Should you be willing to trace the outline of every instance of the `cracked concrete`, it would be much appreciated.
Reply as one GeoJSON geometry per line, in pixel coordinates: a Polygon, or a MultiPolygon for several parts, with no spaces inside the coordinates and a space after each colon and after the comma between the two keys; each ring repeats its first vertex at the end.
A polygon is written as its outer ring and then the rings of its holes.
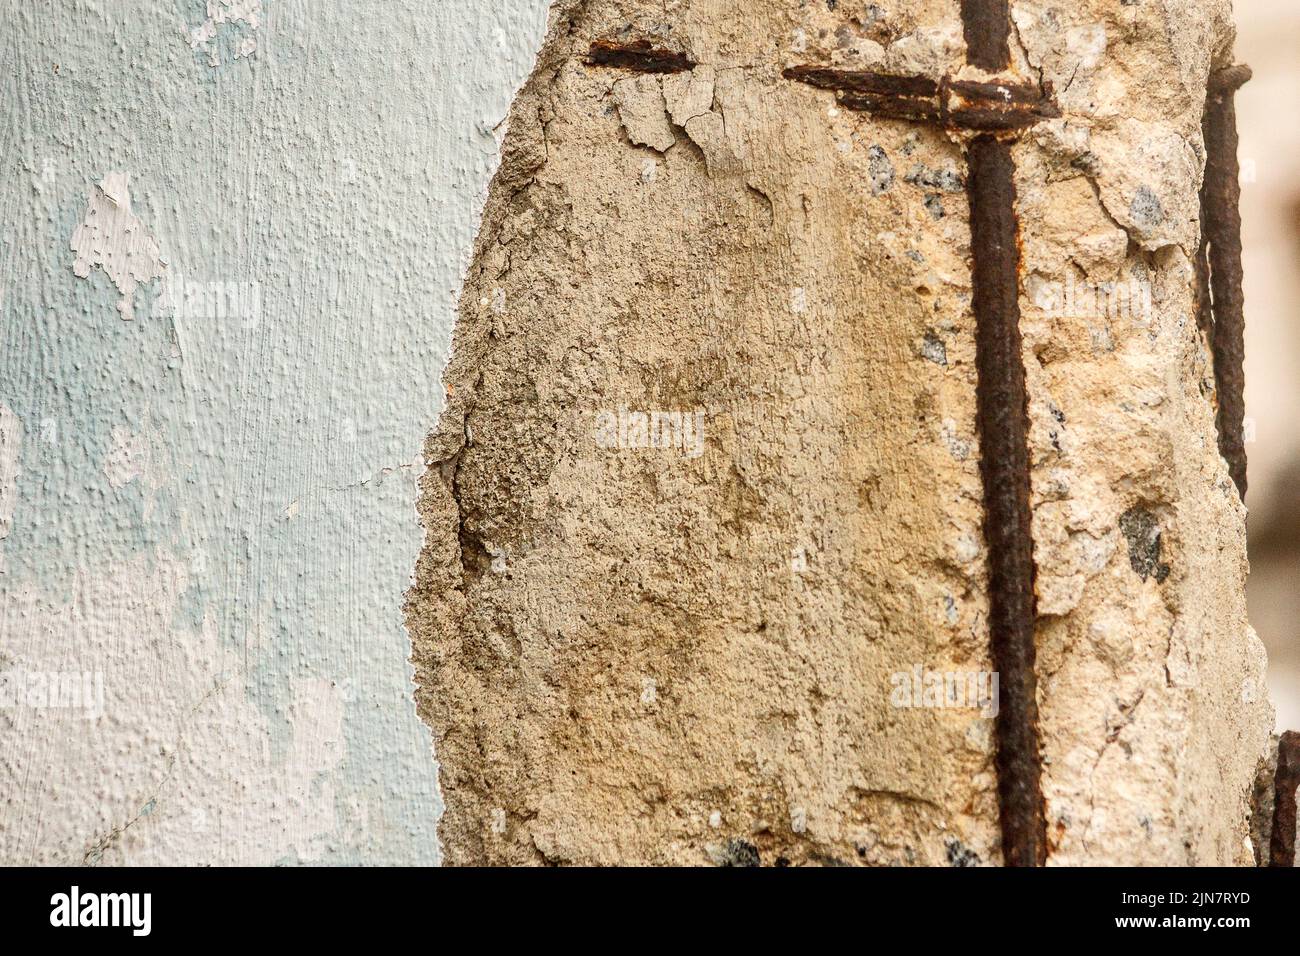
{"type": "MultiPolygon", "coordinates": [[[[447,808],[439,832],[450,863],[997,864],[1000,860],[990,722],[970,710],[890,707],[890,674],[912,668],[988,668],[966,213],[960,148],[944,134],[838,109],[828,93],[783,82],[780,70],[797,62],[937,75],[960,73],[965,55],[954,3],[924,0],[899,11],[709,2],[676,5],[595,0],[557,4],[538,68],[517,99],[464,291],[452,358],[443,378],[449,406],[428,444],[420,510],[428,533],[408,602],[420,712],[433,729],[447,808]],[[704,411],[702,456],[594,441],[594,421],[617,409],[704,411]],[[674,76],[637,75],[583,64],[592,41],[643,37],[697,64],[674,76]]],[[[1249,863],[1249,793],[1272,719],[1262,688],[1263,655],[1244,615],[1244,513],[1215,449],[1211,377],[1191,309],[1205,75],[1231,54],[1228,3],[1022,2],[1016,4],[1015,72],[1054,85],[1066,110],[1015,148],[1023,251],[1023,354],[1029,387],[1045,792],[1052,863],[1249,863]]]]}

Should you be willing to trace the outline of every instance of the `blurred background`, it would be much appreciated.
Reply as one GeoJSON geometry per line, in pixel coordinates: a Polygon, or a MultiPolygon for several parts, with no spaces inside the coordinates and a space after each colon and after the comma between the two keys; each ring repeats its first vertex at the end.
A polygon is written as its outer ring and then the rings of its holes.
{"type": "Polygon", "coordinates": [[[1248,592],[1251,621],[1270,652],[1269,687],[1278,711],[1278,729],[1300,729],[1300,510],[1300,430],[1295,426],[1300,412],[1300,173],[1300,123],[1294,103],[1300,88],[1300,4],[1293,0],[1236,0],[1237,60],[1253,67],[1255,77],[1238,93],[1246,308],[1247,452],[1249,459],[1249,542],[1251,565],[1248,592]]]}

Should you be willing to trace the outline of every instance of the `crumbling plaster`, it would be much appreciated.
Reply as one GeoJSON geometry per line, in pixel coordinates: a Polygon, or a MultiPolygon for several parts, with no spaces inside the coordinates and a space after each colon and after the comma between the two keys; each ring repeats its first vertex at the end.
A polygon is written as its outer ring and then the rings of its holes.
{"type": "MultiPolygon", "coordinates": [[[[991,721],[976,711],[891,707],[891,675],[919,666],[984,670],[989,646],[975,404],[969,237],[961,146],[942,131],[855,113],[781,75],[801,63],[937,77],[964,69],[956,0],[879,5],[584,0],[557,4],[537,69],[519,96],[464,294],[446,385],[449,405],[429,443],[421,510],[429,532],[409,605],[423,714],[434,729],[448,809],[439,829],[452,862],[997,864],[1000,854],[991,721]],[[703,452],[599,440],[602,419],[629,409],[703,413],[703,452]],[[643,42],[695,65],[688,73],[640,74],[587,62],[595,42],[643,42]]],[[[1249,863],[1250,790],[1272,726],[1261,647],[1244,616],[1244,511],[1215,447],[1212,376],[1192,301],[1206,75],[1232,56],[1229,3],[1017,0],[1012,70],[1029,83],[1050,82],[1064,111],[1015,146],[1037,588],[1043,788],[1051,863],[1249,863]],[[1062,289],[1139,290],[1122,308],[1062,303],[1062,289]]]]}

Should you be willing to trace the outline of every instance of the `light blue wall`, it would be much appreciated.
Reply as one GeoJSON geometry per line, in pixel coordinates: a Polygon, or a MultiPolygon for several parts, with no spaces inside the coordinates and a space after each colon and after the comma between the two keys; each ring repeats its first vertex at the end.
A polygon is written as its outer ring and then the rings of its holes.
{"type": "Polygon", "coordinates": [[[439,375],[449,343],[454,303],[509,103],[540,45],[547,4],[389,0],[264,0],[258,22],[217,22],[215,38],[193,50],[188,37],[208,13],[258,5],[145,0],[0,0],[0,49],[6,50],[0,224],[3,307],[0,401],[9,411],[0,457],[16,455],[17,475],[0,472],[0,511],[12,511],[0,578],[0,667],[31,686],[33,673],[102,673],[102,714],[19,700],[0,712],[0,862],[427,863],[436,861],[437,780],[428,732],[415,715],[401,602],[422,537],[413,502],[422,442],[440,410],[439,375]],[[129,175],[131,210],[158,247],[167,278],[140,285],[131,322],[117,313],[122,294],[102,267],[76,277],[70,240],[101,180],[114,171],[129,175]],[[208,299],[173,297],[179,275],[208,299]]]}

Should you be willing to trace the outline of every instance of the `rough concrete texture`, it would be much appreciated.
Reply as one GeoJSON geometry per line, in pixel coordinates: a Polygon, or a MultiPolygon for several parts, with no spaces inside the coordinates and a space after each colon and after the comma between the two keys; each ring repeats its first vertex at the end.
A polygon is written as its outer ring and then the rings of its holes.
{"type": "MultiPolygon", "coordinates": [[[[1000,862],[992,722],[972,707],[906,707],[891,699],[898,673],[989,669],[964,155],[946,133],[837,109],[832,94],[782,80],[781,69],[802,62],[936,76],[965,69],[956,0],[892,4],[561,1],[535,72],[517,99],[462,298],[442,420],[428,442],[420,508],[428,534],[408,603],[421,714],[433,728],[446,808],[439,835],[451,863],[994,864],[1000,862]],[[687,74],[643,75],[583,63],[592,41],[645,39],[699,64],[687,74]],[[668,432],[641,432],[635,413],[682,412],[668,432]]],[[[1244,512],[1214,445],[1213,384],[1205,341],[1193,321],[1190,256],[1197,246],[1201,111],[1208,70],[1232,62],[1229,3],[1195,0],[1015,2],[1014,72],[1054,84],[1064,116],[1039,126],[1015,150],[1023,247],[1021,307],[1032,433],[1044,781],[1051,863],[1249,863],[1250,793],[1273,719],[1263,692],[1263,653],[1244,616],[1244,512]]]]}
{"type": "Polygon", "coordinates": [[[0,864],[436,863],[438,796],[429,732],[416,716],[401,605],[422,540],[415,508],[420,449],[441,405],[435,375],[449,348],[456,296],[499,145],[497,128],[533,60],[545,26],[545,3],[432,5],[418,0],[0,0],[4,124],[0,126],[0,326],[0,864]]]}

